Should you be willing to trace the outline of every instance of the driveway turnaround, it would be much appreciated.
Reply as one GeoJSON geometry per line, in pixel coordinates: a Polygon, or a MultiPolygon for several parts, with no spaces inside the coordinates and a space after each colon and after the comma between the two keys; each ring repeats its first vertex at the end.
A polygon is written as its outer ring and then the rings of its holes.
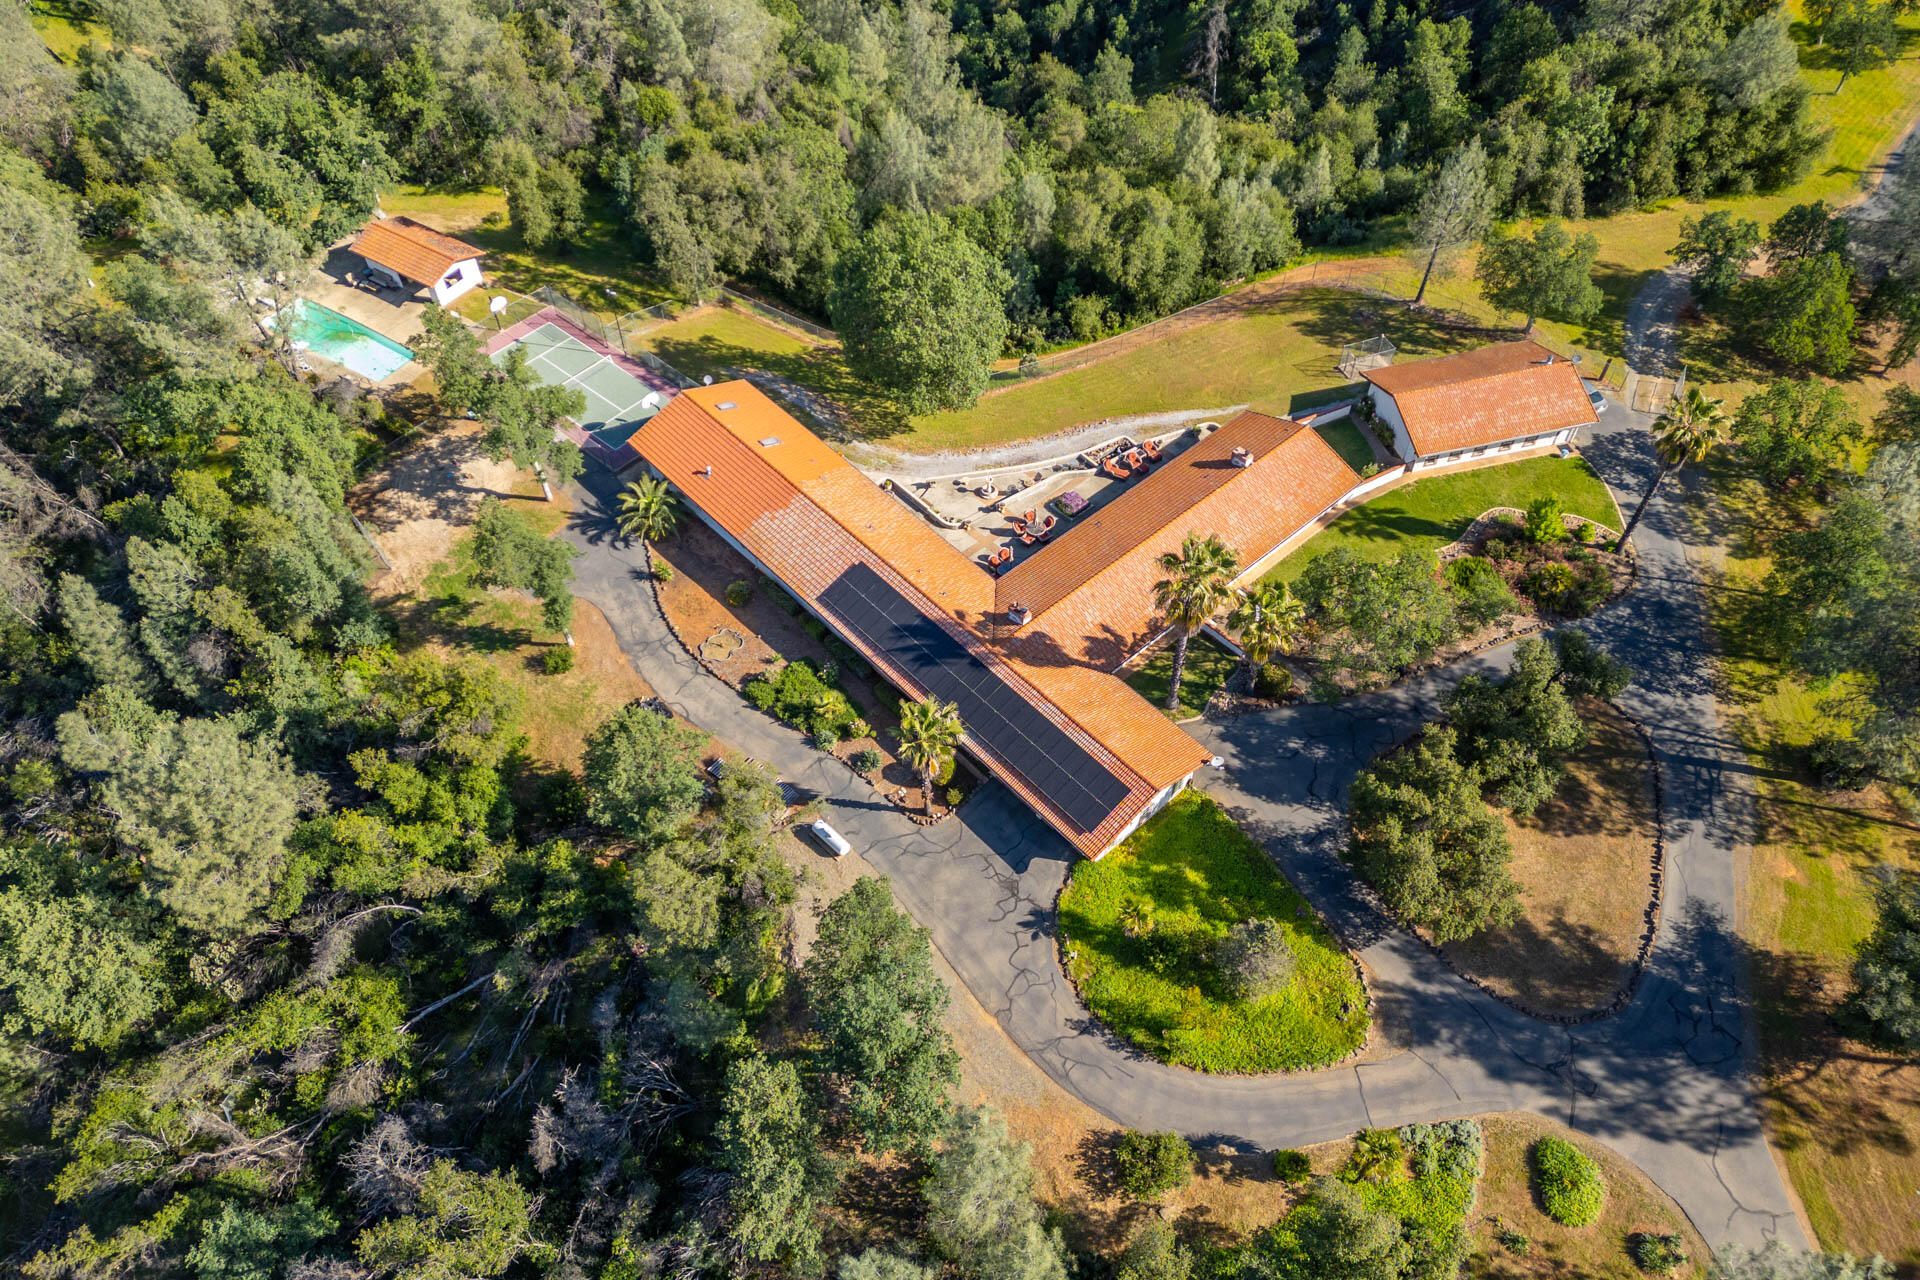
{"type": "MultiPolygon", "coordinates": [[[[1734,930],[1739,849],[1753,825],[1745,760],[1715,711],[1701,585],[1685,553],[1678,485],[1658,496],[1636,536],[1641,561],[1637,585],[1589,625],[1598,640],[1635,665],[1640,680],[1619,700],[1650,732],[1665,780],[1667,858],[1665,906],[1646,977],[1628,1008],[1616,1018],[1569,1030],[1514,1012],[1456,976],[1366,901],[1341,861],[1346,786],[1379,750],[1413,733],[1464,673],[1503,669],[1512,651],[1502,647],[1393,689],[1332,705],[1310,704],[1195,726],[1226,764],[1201,782],[1246,826],[1363,960],[1389,1050],[1359,1064],[1287,1076],[1239,1077],[1200,1074],[1151,1061],[1111,1037],[1082,1006],[1058,963],[1054,904],[1074,857],[1064,842],[997,783],[980,787],[953,820],[920,828],[843,765],[751,707],[691,659],[666,628],[647,581],[644,553],[615,532],[611,515],[617,482],[597,470],[574,491],[577,592],[602,608],[635,668],[680,714],[826,800],[835,827],[891,880],[895,894],[1011,1038],[1064,1088],[1124,1126],[1179,1130],[1200,1144],[1274,1149],[1338,1138],[1358,1129],[1504,1110],[1527,1110],[1569,1123],[1630,1158],[1674,1198],[1709,1242],[1806,1244],[1762,1131],[1750,1083],[1753,1045],[1746,1000],[1746,959],[1734,930]]],[[[1585,451],[1630,512],[1653,471],[1644,419],[1613,406],[1585,451]]]]}

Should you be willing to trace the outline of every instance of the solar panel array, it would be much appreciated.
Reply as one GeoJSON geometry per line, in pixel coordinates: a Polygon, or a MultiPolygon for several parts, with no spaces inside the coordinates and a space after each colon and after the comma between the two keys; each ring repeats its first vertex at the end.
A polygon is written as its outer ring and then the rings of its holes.
{"type": "Polygon", "coordinates": [[[877,652],[885,654],[931,696],[955,704],[968,734],[991,750],[1083,831],[1095,830],[1127,795],[1130,787],[1098,762],[1082,745],[970,652],[948,631],[919,610],[870,567],[856,563],[821,593],[820,602],[877,652]]]}

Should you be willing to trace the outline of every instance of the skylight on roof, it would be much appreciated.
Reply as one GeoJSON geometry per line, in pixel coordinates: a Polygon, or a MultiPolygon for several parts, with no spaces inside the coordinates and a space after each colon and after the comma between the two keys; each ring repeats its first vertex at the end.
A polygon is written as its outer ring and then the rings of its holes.
{"type": "Polygon", "coordinates": [[[781,445],[781,439],[777,436],[769,436],[760,439],[758,442],[761,447],[768,448],[775,447],[781,445]]]}
{"type": "Polygon", "coordinates": [[[735,402],[731,401],[719,402],[714,406],[716,410],[724,411],[733,409],[737,407],[735,402]]]}

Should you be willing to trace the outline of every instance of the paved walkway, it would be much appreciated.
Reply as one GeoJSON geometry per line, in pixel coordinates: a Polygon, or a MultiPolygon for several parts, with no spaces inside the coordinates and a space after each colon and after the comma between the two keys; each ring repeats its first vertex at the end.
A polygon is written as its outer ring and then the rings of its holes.
{"type": "MultiPolygon", "coordinates": [[[[1750,1043],[1742,997],[1743,958],[1731,925],[1737,902],[1735,853],[1751,822],[1741,754],[1720,727],[1711,693],[1699,587],[1684,550],[1676,490],[1659,497],[1638,534],[1643,566],[1638,586],[1593,625],[1601,640],[1636,664],[1642,679],[1621,701],[1651,731],[1666,779],[1669,867],[1666,909],[1647,980],[1626,1012],[1611,1021],[1568,1031],[1517,1014],[1460,980],[1362,901],[1338,858],[1346,783],[1380,748],[1412,732],[1465,670],[1499,668],[1511,655],[1502,649],[1393,690],[1331,706],[1308,705],[1197,727],[1228,765],[1203,783],[1264,841],[1285,870],[1361,954],[1395,1050],[1359,1065],[1288,1077],[1211,1077],[1148,1061],[1106,1035],[1080,1004],[1058,965],[1052,905],[1073,859],[1064,843],[998,784],[980,788],[954,821],[918,828],[843,766],[758,712],[696,665],[667,632],[645,580],[642,555],[611,530],[612,479],[598,472],[577,495],[578,592],[602,608],[640,674],[683,715],[827,799],[835,825],[891,879],[897,896],[1015,1042],[1062,1086],[1123,1125],[1178,1129],[1199,1141],[1279,1148],[1337,1138],[1358,1128],[1518,1108],[1558,1118],[1620,1150],[1672,1195],[1708,1240],[1804,1242],[1748,1093],[1750,1043]]],[[[1586,452],[1624,501],[1637,497],[1652,466],[1642,420],[1615,407],[1586,452]]]]}

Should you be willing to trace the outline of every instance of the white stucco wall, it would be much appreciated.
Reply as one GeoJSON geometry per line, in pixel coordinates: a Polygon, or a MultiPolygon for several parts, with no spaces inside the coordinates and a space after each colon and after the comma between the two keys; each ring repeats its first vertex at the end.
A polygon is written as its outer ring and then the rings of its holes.
{"type": "Polygon", "coordinates": [[[1375,410],[1379,417],[1388,424],[1392,431],[1395,451],[1402,460],[1412,461],[1416,455],[1401,414],[1394,399],[1377,385],[1370,385],[1370,392],[1375,410]]]}
{"type": "Polygon", "coordinates": [[[481,284],[481,275],[477,259],[469,259],[456,263],[446,278],[432,286],[429,291],[436,302],[445,305],[481,284]]]}

